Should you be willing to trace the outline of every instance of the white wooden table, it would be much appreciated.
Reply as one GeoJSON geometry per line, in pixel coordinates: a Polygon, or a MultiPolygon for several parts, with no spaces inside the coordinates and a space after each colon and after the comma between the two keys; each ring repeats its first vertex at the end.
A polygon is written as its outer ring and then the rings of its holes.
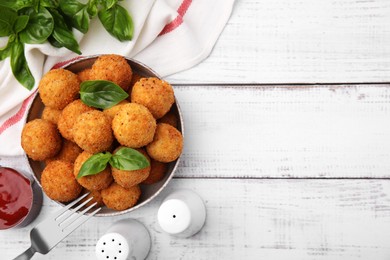
{"type": "MultiPolygon", "coordinates": [[[[73,233],[46,256],[36,255],[33,259],[94,259],[94,247],[97,240],[113,222],[123,218],[134,218],[144,223],[150,231],[153,246],[147,259],[390,259],[390,2],[386,0],[359,1],[355,0],[316,1],[306,0],[237,0],[232,16],[209,58],[194,68],[167,78],[173,84],[185,118],[186,135],[185,146],[180,166],[168,188],[150,204],[132,213],[114,218],[94,218],[73,233]],[[163,198],[171,191],[180,188],[189,188],[200,194],[206,202],[208,213],[206,223],[200,233],[188,239],[176,239],[162,232],[156,220],[156,213],[163,198]]],[[[46,199],[39,218],[27,228],[0,232],[0,259],[10,259],[29,246],[28,230],[59,206],[46,199]]]]}

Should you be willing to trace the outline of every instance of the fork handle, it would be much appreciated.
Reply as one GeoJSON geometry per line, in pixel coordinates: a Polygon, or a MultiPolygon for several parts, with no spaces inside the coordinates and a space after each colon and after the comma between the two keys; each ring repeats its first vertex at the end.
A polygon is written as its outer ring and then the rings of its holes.
{"type": "Polygon", "coordinates": [[[35,254],[36,251],[32,246],[29,248],[21,254],[19,255],[15,258],[12,260],[27,260],[31,259],[34,254],[35,254]]]}

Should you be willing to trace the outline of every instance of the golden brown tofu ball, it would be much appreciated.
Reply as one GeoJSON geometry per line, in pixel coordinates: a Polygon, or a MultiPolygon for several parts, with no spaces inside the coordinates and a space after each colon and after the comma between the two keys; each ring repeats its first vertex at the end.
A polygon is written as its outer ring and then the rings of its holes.
{"type": "Polygon", "coordinates": [[[69,162],[61,161],[52,161],[45,167],[42,173],[41,178],[41,183],[43,190],[48,197],[54,200],[62,202],[67,202],[77,198],[81,191],[82,191],[82,187],[78,183],[74,177],[73,172],[73,164],[69,162]]]}
{"type": "Polygon", "coordinates": [[[131,94],[131,102],[136,103],[143,105],[148,108],[155,118],[158,119],[164,116],[170,109],[175,100],[174,99],[174,92],[172,86],[168,82],[161,80],[157,78],[152,77],[150,78],[142,78],[133,86],[131,94]]]}
{"type": "MultiPolygon", "coordinates": [[[[151,167],[149,166],[147,167],[142,169],[136,170],[120,170],[116,168],[112,167],[111,168],[112,174],[115,181],[117,183],[123,187],[125,188],[129,188],[142,182],[146,179],[148,178],[150,171],[151,167]]],[[[141,153],[148,159],[149,163],[151,162],[150,158],[147,154],[143,149],[136,149],[137,151],[141,153]]],[[[114,154],[115,154],[117,150],[121,148],[122,147],[118,147],[114,152],[114,154]]]]}
{"type": "Polygon", "coordinates": [[[78,98],[80,87],[80,81],[77,75],[68,70],[62,69],[53,69],[44,75],[39,84],[38,89],[41,98],[43,103],[47,106],[56,109],[62,110],[63,108],[74,100],[78,98]]]}
{"type": "Polygon", "coordinates": [[[122,106],[129,103],[129,101],[125,100],[122,101],[116,105],[110,108],[104,109],[103,111],[106,115],[110,117],[111,119],[112,120],[116,114],[116,113],[120,111],[122,106]]]}
{"type": "Polygon", "coordinates": [[[63,110],[58,120],[58,128],[62,136],[67,139],[71,141],[74,141],[73,134],[73,127],[75,123],[78,116],[86,112],[95,110],[94,108],[90,107],[85,104],[79,99],[77,99],[66,106],[63,110]]]}
{"type": "Polygon", "coordinates": [[[137,202],[141,194],[141,188],[137,185],[132,187],[128,189],[126,189],[114,182],[107,188],[102,190],[101,193],[103,200],[104,204],[109,208],[120,211],[121,210],[125,210],[134,206],[137,202]]]}
{"type": "Polygon", "coordinates": [[[45,163],[47,164],[52,161],[57,160],[65,161],[73,163],[81,152],[82,152],[82,149],[76,144],[68,140],[64,139],[63,142],[62,147],[59,153],[55,156],[46,160],[45,163]]]}
{"type": "Polygon", "coordinates": [[[107,166],[104,170],[94,175],[91,175],[78,178],[77,177],[82,166],[85,161],[90,158],[93,154],[92,154],[85,151],[79,155],[75,161],[74,166],[74,175],[79,184],[85,188],[92,191],[97,190],[101,190],[108,187],[111,183],[113,179],[111,174],[110,167],[107,166]]]}
{"type": "Polygon", "coordinates": [[[81,71],[77,74],[81,82],[85,81],[90,80],[90,74],[91,68],[86,68],[88,69],[85,69],[81,71]]]}
{"type": "Polygon", "coordinates": [[[171,162],[177,159],[180,155],[182,151],[183,147],[183,138],[181,134],[177,129],[172,126],[168,124],[162,123],[158,123],[157,127],[153,142],[147,145],[147,151],[150,157],[158,161],[163,162],[171,162]]]}
{"type": "Polygon", "coordinates": [[[49,121],[57,125],[59,117],[60,117],[62,110],[55,109],[48,107],[44,107],[41,118],[45,120],[49,121]]]}
{"type": "Polygon", "coordinates": [[[164,123],[169,124],[176,128],[177,128],[178,124],[178,119],[176,115],[173,111],[169,111],[168,113],[163,116],[163,117],[158,120],[158,123],[164,123]]]}
{"type": "Polygon", "coordinates": [[[41,161],[45,160],[54,156],[60,151],[62,144],[62,140],[60,135],[55,124],[46,120],[40,119],[36,119],[27,123],[24,127],[22,131],[21,139],[21,143],[22,147],[26,153],[30,158],[34,160],[41,161]]]}
{"type": "Polygon", "coordinates": [[[106,116],[103,112],[96,110],[92,110],[94,111],[89,111],[82,114],[77,118],[75,123],[73,127],[73,136],[76,144],[77,144],[84,150],[92,154],[108,150],[113,142],[114,138],[112,132],[111,126],[111,122],[110,118],[106,116]]]}
{"type": "Polygon", "coordinates": [[[82,194],[89,193],[82,201],[83,202],[91,198],[93,198],[84,206],[87,207],[93,205],[96,201],[96,205],[93,207],[99,207],[104,206],[103,199],[101,193],[102,192],[98,190],[94,191],[90,191],[86,189],[83,189],[82,194]]]}
{"type": "Polygon", "coordinates": [[[150,173],[147,179],[143,181],[143,184],[153,184],[158,182],[163,179],[168,168],[168,164],[157,161],[152,159],[151,162],[151,168],[150,173]]]}
{"type": "Polygon", "coordinates": [[[130,86],[131,82],[132,74],[132,70],[130,66],[127,62],[125,58],[119,55],[110,54],[112,55],[103,55],[98,58],[94,63],[90,72],[89,75],[90,80],[103,80],[112,81],[126,91],[127,91],[130,86]]]}
{"type": "Polygon", "coordinates": [[[156,126],[156,121],[153,116],[148,109],[141,105],[133,103],[129,103],[122,106],[120,111],[117,113],[112,121],[112,128],[115,136],[118,141],[121,145],[133,148],[138,148],[144,146],[152,141],[155,132],[156,126]]]}
{"type": "Polygon", "coordinates": [[[139,74],[134,72],[133,73],[129,89],[128,88],[127,92],[129,96],[127,99],[129,101],[131,101],[131,95],[132,89],[135,83],[140,80],[140,79],[144,77],[139,74]]]}

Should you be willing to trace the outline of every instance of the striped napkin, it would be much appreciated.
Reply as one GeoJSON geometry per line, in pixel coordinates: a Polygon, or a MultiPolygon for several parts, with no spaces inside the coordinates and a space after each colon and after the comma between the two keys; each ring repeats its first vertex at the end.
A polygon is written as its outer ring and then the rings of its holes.
{"type": "MultiPolygon", "coordinates": [[[[145,0],[141,1],[125,0],[120,4],[128,10],[132,17],[135,29],[132,41],[120,42],[108,34],[97,19],[92,19],[89,31],[84,35],[77,31],[73,31],[79,43],[82,55],[88,55],[110,53],[122,55],[136,59],[149,66],[163,77],[189,68],[199,63],[209,55],[214,45],[230,16],[235,0],[145,0]]],[[[76,54],[64,48],[58,49],[45,42],[45,44],[31,44],[25,46],[25,55],[32,73],[36,81],[33,91],[28,91],[16,81],[12,74],[8,58],[0,63],[0,160],[6,161],[5,157],[23,155],[24,153],[20,145],[20,136],[28,109],[37,91],[37,86],[42,75],[52,68],[64,65],[67,61],[77,58],[76,54]]],[[[0,46],[4,46],[8,39],[0,38],[0,46]]]]}

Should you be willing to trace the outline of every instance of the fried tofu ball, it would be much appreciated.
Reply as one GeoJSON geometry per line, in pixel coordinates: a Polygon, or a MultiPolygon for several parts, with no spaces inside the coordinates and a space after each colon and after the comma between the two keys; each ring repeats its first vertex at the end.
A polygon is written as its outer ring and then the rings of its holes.
{"type": "Polygon", "coordinates": [[[104,204],[109,208],[120,211],[121,210],[125,210],[134,206],[137,202],[140,197],[141,193],[141,189],[140,189],[139,185],[134,186],[128,189],[126,189],[114,182],[107,188],[102,190],[101,193],[103,200],[104,204]]]}
{"type": "Polygon", "coordinates": [[[71,141],[74,141],[73,132],[73,127],[79,115],[89,111],[95,110],[94,108],[90,107],[85,104],[79,99],[77,99],[66,106],[63,110],[58,120],[58,128],[62,136],[67,139],[71,141]]]}
{"type": "Polygon", "coordinates": [[[172,86],[167,82],[154,77],[148,78],[142,78],[133,86],[131,94],[131,102],[140,104],[148,108],[155,118],[158,119],[164,116],[170,109],[175,100],[174,99],[174,92],[172,86]]]}
{"type": "Polygon", "coordinates": [[[116,105],[110,108],[104,109],[103,111],[106,115],[110,117],[111,119],[112,120],[118,111],[119,112],[121,110],[122,106],[129,103],[129,101],[125,100],[122,101],[116,105]]]}
{"type": "Polygon", "coordinates": [[[147,179],[143,181],[143,184],[153,184],[158,182],[163,179],[168,168],[168,164],[157,161],[152,159],[151,162],[151,168],[150,173],[147,179]]]}
{"type": "Polygon", "coordinates": [[[63,142],[62,148],[61,149],[59,153],[55,156],[46,160],[45,163],[47,164],[52,161],[57,160],[65,161],[73,163],[81,152],[82,152],[82,149],[76,144],[75,143],[65,139],[63,142]]]}
{"type": "Polygon", "coordinates": [[[129,96],[127,99],[130,101],[131,101],[131,95],[132,89],[135,83],[140,80],[140,79],[144,77],[139,74],[134,72],[133,73],[131,81],[130,86],[127,92],[129,96]]]}
{"type": "Polygon", "coordinates": [[[107,166],[104,170],[94,175],[91,175],[78,178],[77,177],[82,166],[85,161],[90,158],[93,154],[92,154],[85,151],[79,155],[75,161],[74,166],[74,175],[79,184],[85,188],[92,191],[97,190],[101,190],[108,187],[111,183],[113,179],[111,174],[110,167],[107,166]]]}
{"type": "Polygon", "coordinates": [[[84,150],[92,154],[100,152],[109,150],[110,147],[114,140],[111,127],[111,119],[102,112],[97,110],[92,110],[94,111],[89,111],[82,114],[77,118],[75,123],[73,127],[73,136],[76,143],[84,150]]]}
{"type": "MultiPolygon", "coordinates": [[[[142,182],[146,179],[148,178],[150,171],[151,167],[149,166],[147,167],[142,169],[136,170],[121,170],[114,167],[111,167],[112,174],[115,181],[117,183],[123,187],[125,188],[129,188],[142,182]]],[[[151,162],[150,158],[147,154],[143,149],[136,149],[137,151],[141,153],[148,159],[149,163],[151,162]]],[[[118,147],[114,152],[115,155],[116,151],[120,149],[122,147],[118,147]]]]}
{"type": "Polygon", "coordinates": [[[36,119],[27,123],[24,127],[22,131],[21,139],[21,143],[22,147],[26,153],[30,158],[34,160],[41,161],[45,160],[54,156],[60,151],[62,144],[62,140],[60,135],[57,129],[56,125],[49,121],[41,119],[36,119]]]}
{"type": "Polygon", "coordinates": [[[155,132],[156,126],[156,121],[153,116],[148,109],[141,105],[133,103],[129,103],[122,106],[120,111],[117,113],[112,121],[112,128],[115,136],[118,141],[121,145],[133,148],[138,148],[146,145],[152,141],[155,132]]]}
{"type": "Polygon", "coordinates": [[[164,123],[169,124],[176,128],[177,128],[178,124],[178,119],[176,115],[173,111],[169,111],[168,113],[163,116],[163,117],[158,120],[158,123],[164,123]]]}
{"type": "Polygon", "coordinates": [[[73,164],[69,162],[61,161],[52,161],[45,167],[42,173],[41,178],[41,183],[43,190],[48,197],[54,200],[62,202],[67,202],[77,198],[81,191],[82,191],[82,187],[78,183],[74,177],[73,172],[73,164]]]}
{"type": "Polygon", "coordinates": [[[180,155],[182,151],[183,147],[183,138],[181,134],[177,129],[172,126],[168,124],[162,123],[158,123],[157,127],[153,142],[147,145],[147,151],[150,157],[158,161],[163,162],[171,162],[177,159],[180,155]]]}
{"type": "Polygon", "coordinates": [[[38,89],[41,98],[43,103],[48,107],[61,110],[70,103],[74,100],[78,98],[80,87],[80,81],[77,75],[70,71],[63,69],[53,69],[44,75],[39,84],[38,89]]]}
{"type": "Polygon", "coordinates": [[[79,78],[79,79],[81,82],[85,81],[90,80],[90,74],[91,68],[86,68],[88,69],[85,69],[81,71],[77,74],[79,78]]]}
{"type": "Polygon", "coordinates": [[[127,62],[125,58],[119,55],[110,54],[112,55],[103,55],[98,58],[94,63],[90,72],[89,75],[90,80],[103,80],[112,81],[126,91],[127,91],[130,86],[131,82],[132,74],[132,70],[130,66],[127,62]]]}
{"type": "Polygon", "coordinates": [[[93,207],[99,207],[104,206],[103,199],[101,193],[102,192],[98,190],[94,191],[90,191],[86,189],[83,189],[82,194],[89,193],[81,202],[83,202],[91,198],[93,198],[84,206],[87,207],[93,205],[96,201],[96,205],[93,207]]]}
{"type": "Polygon", "coordinates": [[[45,120],[49,121],[57,125],[59,117],[60,117],[62,110],[55,109],[48,107],[44,107],[41,118],[45,120]]]}

